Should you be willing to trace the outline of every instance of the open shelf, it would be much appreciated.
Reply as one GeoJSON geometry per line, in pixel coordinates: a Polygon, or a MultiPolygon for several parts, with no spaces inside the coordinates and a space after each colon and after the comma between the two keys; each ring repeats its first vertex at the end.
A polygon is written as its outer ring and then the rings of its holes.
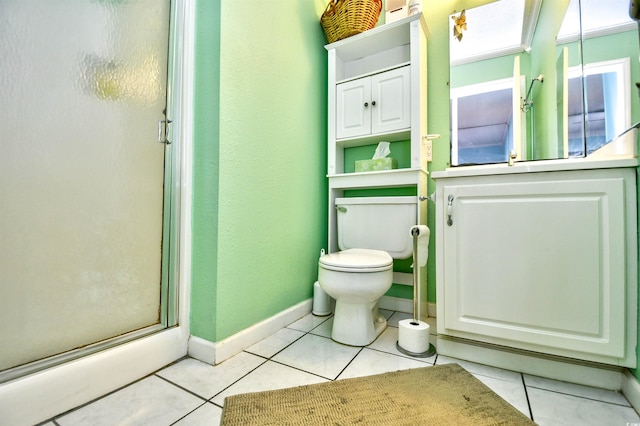
{"type": "Polygon", "coordinates": [[[349,173],[330,175],[326,176],[330,179],[330,188],[335,189],[377,188],[408,186],[415,185],[422,181],[421,177],[426,177],[428,173],[427,170],[414,168],[408,168],[404,169],[398,169],[378,171],[349,173]]]}
{"type": "Polygon", "coordinates": [[[409,44],[410,42],[410,33],[408,23],[419,19],[423,21],[424,28],[426,29],[426,25],[422,14],[417,14],[402,19],[392,23],[382,25],[361,33],[333,43],[325,46],[326,50],[335,49],[339,58],[343,61],[351,61],[378,53],[378,52],[409,44]]]}

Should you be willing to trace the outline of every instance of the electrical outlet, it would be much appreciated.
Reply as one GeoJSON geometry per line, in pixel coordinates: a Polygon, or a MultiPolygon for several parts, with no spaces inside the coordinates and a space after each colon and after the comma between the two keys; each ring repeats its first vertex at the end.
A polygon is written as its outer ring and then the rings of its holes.
{"type": "Polygon", "coordinates": [[[429,138],[427,138],[425,142],[425,151],[427,163],[432,161],[433,154],[432,149],[432,140],[429,138]]]}

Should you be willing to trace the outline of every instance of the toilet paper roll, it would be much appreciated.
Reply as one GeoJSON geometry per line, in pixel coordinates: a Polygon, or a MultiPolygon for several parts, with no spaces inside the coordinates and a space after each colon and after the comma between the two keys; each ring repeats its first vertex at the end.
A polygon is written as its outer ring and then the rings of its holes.
{"type": "Polygon", "coordinates": [[[418,266],[425,266],[427,262],[428,258],[428,248],[429,242],[430,230],[427,226],[423,225],[416,225],[411,227],[410,231],[411,235],[414,235],[414,232],[418,232],[417,240],[418,262],[418,266]]]}
{"type": "Polygon", "coordinates": [[[430,325],[422,321],[417,321],[413,319],[407,319],[399,321],[398,345],[406,351],[418,354],[426,352],[429,350],[429,341],[430,325]]]}

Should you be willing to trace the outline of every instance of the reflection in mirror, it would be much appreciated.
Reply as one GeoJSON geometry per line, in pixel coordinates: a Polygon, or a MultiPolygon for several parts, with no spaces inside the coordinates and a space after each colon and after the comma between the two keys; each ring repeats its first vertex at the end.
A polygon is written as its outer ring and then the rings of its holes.
{"type": "MultiPolygon", "coordinates": [[[[637,24],[628,17],[629,0],[499,0],[465,11],[467,28],[461,40],[450,37],[451,141],[451,165],[477,164],[508,161],[510,151],[517,151],[517,160],[529,160],[578,157],[592,154],[630,127],[632,122],[631,105],[631,78],[639,79],[637,24]],[[515,62],[520,63],[520,71],[512,78],[515,62]],[[512,101],[516,93],[520,98],[519,102],[512,101]],[[522,130],[514,132],[519,122],[522,130]]],[[[462,11],[456,11],[450,17],[455,18],[462,11]]]]}
{"type": "Polygon", "coordinates": [[[458,124],[452,128],[452,139],[457,142],[452,146],[451,165],[464,165],[506,162],[514,141],[510,131],[513,117],[512,104],[512,79],[504,79],[471,86],[466,86],[461,90],[451,89],[451,116],[453,121],[458,124]]]}
{"type": "Polygon", "coordinates": [[[630,61],[628,57],[616,60],[590,63],[582,67],[574,67],[569,70],[569,157],[581,156],[590,154],[624,132],[631,125],[630,108],[630,61]],[[582,117],[583,111],[586,111],[584,123],[582,117]],[[584,124],[584,128],[577,127],[584,124]]]}
{"type": "MultiPolygon", "coordinates": [[[[468,26],[461,40],[452,39],[450,43],[451,133],[451,165],[482,164],[524,159],[526,154],[526,117],[524,113],[530,106],[523,106],[525,89],[525,76],[520,73],[521,62],[528,69],[530,65],[527,51],[530,45],[541,0],[502,0],[465,11],[468,26]]],[[[450,23],[452,34],[455,21],[461,12],[451,14],[450,23]]]]}
{"type": "Polygon", "coordinates": [[[522,109],[521,88],[525,81],[520,77],[519,59],[517,56],[514,60],[514,74],[512,78],[492,80],[451,89],[451,120],[453,124],[451,129],[452,135],[451,166],[494,163],[520,159],[523,148],[523,130],[522,123],[524,115],[524,109],[522,109]]]}
{"type": "Polygon", "coordinates": [[[636,23],[629,17],[629,0],[609,0],[605,2],[598,0],[580,0],[581,16],[581,34],[583,54],[583,81],[585,120],[585,155],[590,154],[622,133],[631,126],[631,58],[633,58],[634,66],[638,66],[638,39],[636,23]]]}

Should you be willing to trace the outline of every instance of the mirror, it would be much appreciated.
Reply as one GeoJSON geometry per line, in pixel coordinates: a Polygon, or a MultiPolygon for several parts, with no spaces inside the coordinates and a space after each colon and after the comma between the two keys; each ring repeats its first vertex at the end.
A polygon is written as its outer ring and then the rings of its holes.
{"type": "Polygon", "coordinates": [[[638,38],[637,25],[629,16],[629,0],[499,0],[471,9],[454,12],[450,17],[451,166],[587,156],[631,127],[631,74],[638,75],[638,38]],[[461,39],[454,37],[454,26],[466,19],[466,28],[461,26],[461,39]]]}

